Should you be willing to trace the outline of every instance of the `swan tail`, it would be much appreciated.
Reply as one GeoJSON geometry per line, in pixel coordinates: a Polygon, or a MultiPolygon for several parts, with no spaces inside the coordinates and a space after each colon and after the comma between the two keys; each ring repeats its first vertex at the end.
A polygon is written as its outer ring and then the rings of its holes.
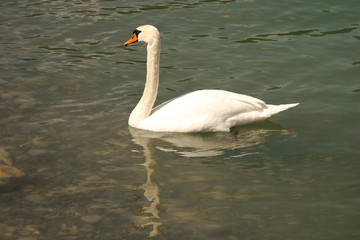
{"type": "Polygon", "coordinates": [[[266,105],[268,106],[270,111],[269,111],[271,114],[271,116],[283,111],[284,111],[291,108],[295,107],[300,104],[298,103],[292,103],[294,104],[289,104],[273,105],[266,105]]]}

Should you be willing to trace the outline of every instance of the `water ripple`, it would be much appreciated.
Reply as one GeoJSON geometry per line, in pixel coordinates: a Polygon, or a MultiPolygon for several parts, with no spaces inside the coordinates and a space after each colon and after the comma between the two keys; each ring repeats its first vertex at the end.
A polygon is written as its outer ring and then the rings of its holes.
{"type": "Polygon", "coordinates": [[[286,32],[260,34],[258,34],[252,37],[251,37],[241,40],[234,41],[234,42],[239,43],[256,43],[264,41],[272,41],[289,40],[293,40],[290,38],[283,39],[271,38],[273,37],[294,36],[300,36],[305,35],[313,37],[318,37],[335,34],[345,34],[353,32],[353,31],[358,29],[360,27],[352,27],[350,28],[344,28],[335,30],[327,31],[321,31],[318,29],[299,30],[286,32]]]}
{"type": "Polygon", "coordinates": [[[24,172],[26,179],[12,182],[11,191],[4,193],[0,180],[1,215],[0,224],[0,239],[42,238],[47,239],[124,239],[150,236],[152,230],[159,226],[159,239],[237,239],[241,236],[248,239],[269,239],[280,226],[284,238],[291,239],[297,228],[297,239],[348,239],[360,234],[356,221],[356,203],[359,193],[354,184],[359,176],[358,145],[358,100],[360,89],[358,78],[360,63],[357,50],[360,38],[356,0],[308,1],[190,0],[186,1],[162,0],[144,1],[109,0],[97,1],[16,0],[0,2],[0,164],[12,166],[24,172]],[[157,25],[162,33],[162,47],[158,103],[195,89],[220,88],[259,97],[271,103],[302,102],[298,109],[276,116],[274,121],[295,129],[298,135],[273,126],[270,122],[236,128],[236,134],[188,134],[149,138],[140,135],[136,138],[129,133],[127,122],[131,111],[141,97],[146,73],[146,45],[123,48],[133,28],[145,23],[157,25]],[[159,202],[145,193],[152,177],[160,187],[159,202]],[[159,211],[150,218],[147,210],[155,201],[159,211]],[[147,169],[144,160],[147,156],[157,161],[147,164],[153,169],[147,169]],[[318,231],[314,234],[308,226],[316,226],[318,231]]]}

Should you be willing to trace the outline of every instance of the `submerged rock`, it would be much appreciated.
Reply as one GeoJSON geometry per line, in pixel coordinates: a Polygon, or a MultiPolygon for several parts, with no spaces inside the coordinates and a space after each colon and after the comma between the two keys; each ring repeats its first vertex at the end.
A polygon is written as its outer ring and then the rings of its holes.
{"type": "Polygon", "coordinates": [[[17,180],[22,177],[26,174],[22,171],[14,167],[6,165],[0,164],[0,192],[7,192],[11,191],[17,187],[17,180]]]}
{"type": "Polygon", "coordinates": [[[13,167],[6,165],[1,165],[0,163],[0,185],[2,181],[9,178],[18,178],[24,176],[25,174],[24,172],[14,167],[13,167]]]}

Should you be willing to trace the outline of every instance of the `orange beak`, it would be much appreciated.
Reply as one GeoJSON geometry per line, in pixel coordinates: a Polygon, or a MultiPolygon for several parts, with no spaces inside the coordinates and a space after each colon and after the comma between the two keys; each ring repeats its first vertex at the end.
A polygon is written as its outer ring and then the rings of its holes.
{"type": "Polygon", "coordinates": [[[126,42],[123,44],[126,46],[130,44],[138,41],[137,35],[135,32],[132,37],[130,38],[132,39],[130,39],[126,42]]]}

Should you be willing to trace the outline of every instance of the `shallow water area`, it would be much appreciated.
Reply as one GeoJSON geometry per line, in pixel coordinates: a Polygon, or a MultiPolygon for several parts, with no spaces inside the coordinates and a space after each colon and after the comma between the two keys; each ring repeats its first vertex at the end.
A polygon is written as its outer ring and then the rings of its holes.
{"type": "Polygon", "coordinates": [[[360,30],[359,1],[308,1],[196,1],[0,1],[0,239],[132,239],[136,238],[175,239],[358,239],[360,235],[359,148],[360,85],[359,50],[360,30]],[[268,121],[237,127],[230,133],[155,133],[128,128],[128,116],[142,95],[146,72],[146,46],[141,42],[124,48],[123,43],[130,38],[133,30],[143,24],[154,24],[161,31],[162,45],[159,92],[156,104],[197,89],[223,89],[253,96],[272,104],[301,102],[299,106],[279,114],[268,121]]]}

